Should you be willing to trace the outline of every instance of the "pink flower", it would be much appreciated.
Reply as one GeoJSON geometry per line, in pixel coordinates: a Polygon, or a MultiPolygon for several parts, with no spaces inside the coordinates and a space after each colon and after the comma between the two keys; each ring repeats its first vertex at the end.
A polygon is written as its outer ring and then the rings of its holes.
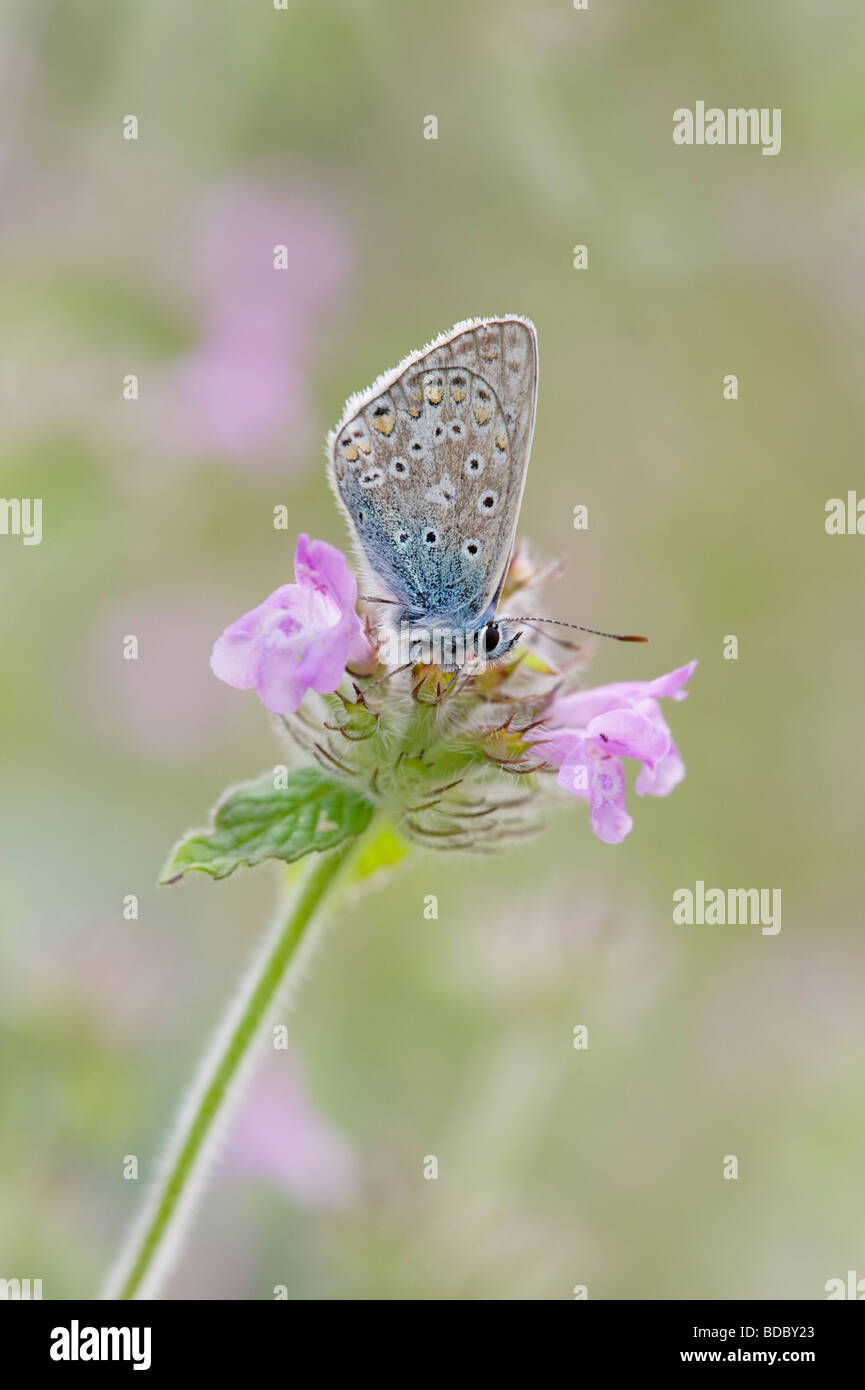
{"type": "Polygon", "coordinates": [[[642,765],[634,787],[638,795],[667,796],[684,777],[684,764],[657,701],[664,696],[678,701],[687,697],[686,685],[698,663],[694,661],[653,681],[622,682],[564,696],[554,701],[546,719],[549,729],[535,736],[547,761],[559,767],[558,785],[589,800],[591,829],[606,843],[621,843],[634,824],[625,807],[625,778],[621,758],[636,758],[642,765]]]}
{"type": "Polygon", "coordinates": [[[299,536],[295,559],[295,583],[281,586],[260,605],[227,628],[214,645],[210,666],[218,677],[238,689],[255,689],[265,706],[276,715],[296,712],[307,689],[325,693],[337,690],[348,662],[369,661],[372,652],[354,608],[357,597],[357,583],[340,551],[320,539],[311,541],[304,533],[299,536]]]}
{"type": "Polygon", "coordinates": [[[283,194],[265,176],[250,176],[213,187],[189,212],[188,244],[195,248],[183,290],[193,301],[195,340],[189,351],[167,367],[160,381],[158,407],[152,412],[159,439],[175,455],[195,457],[215,452],[246,467],[284,470],[286,457],[298,463],[306,454],[308,424],[315,414],[310,398],[310,378],[325,315],[348,281],[348,250],[334,212],[313,196],[283,194]],[[285,246],[284,268],[273,263],[276,246],[285,246]]]}
{"type": "Polygon", "coordinates": [[[278,1053],[256,1074],[235,1125],[226,1154],[228,1175],[267,1179],[284,1188],[296,1200],[309,1206],[340,1207],[350,1203],[357,1189],[358,1169],[355,1154],[344,1136],[319,1109],[307,1090],[300,1066],[292,1054],[278,1053]]]}

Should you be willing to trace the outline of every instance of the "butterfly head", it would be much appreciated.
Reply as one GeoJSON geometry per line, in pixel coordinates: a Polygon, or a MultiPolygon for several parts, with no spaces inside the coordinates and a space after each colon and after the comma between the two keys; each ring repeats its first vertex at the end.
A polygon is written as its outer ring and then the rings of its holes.
{"type": "Polygon", "coordinates": [[[483,667],[497,664],[505,658],[521,637],[522,630],[511,622],[492,618],[475,629],[461,629],[454,625],[423,627],[408,623],[403,626],[404,641],[400,647],[401,654],[408,652],[407,661],[434,664],[449,672],[459,670],[468,665],[483,667]]]}
{"type": "Polygon", "coordinates": [[[493,619],[485,624],[478,632],[477,648],[479,657],[486,662],[497,662],[503,659],[518,642],[522,634],[516,626],[503,620],[499,621],[493,619]]]}

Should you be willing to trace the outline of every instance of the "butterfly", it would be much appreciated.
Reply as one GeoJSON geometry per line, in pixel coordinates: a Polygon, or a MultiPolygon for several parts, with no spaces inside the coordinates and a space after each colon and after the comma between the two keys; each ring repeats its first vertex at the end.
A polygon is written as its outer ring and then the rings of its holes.
{"type": "Polygon", "coordinates": [[[359,553],[397,610],[397,622],[430,639],[444,666],[462,665],[464,651],[497,661],[514,646],[521,634],[512,624],[495,616],[511,557],[527,471],[535,419],[538,378],[537,335],[531,320],[514,315],[462,321],[347,401],[341,421],[328,438],[329,477],[359,553]]]}

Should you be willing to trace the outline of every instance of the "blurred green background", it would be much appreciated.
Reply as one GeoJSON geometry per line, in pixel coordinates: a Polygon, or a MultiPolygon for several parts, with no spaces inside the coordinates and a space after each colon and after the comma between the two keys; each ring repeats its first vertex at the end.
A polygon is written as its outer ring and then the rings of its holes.
{"type": "Polygon", "coordinates": [[[567,1299],[583,1283],[592,1298],[822,1298],[826,1279],[865,1269],[865,1028],[862,931],[862,538],[826,536],[825,501],[865,484],[862,466],[865,227],[865,11],[854,0],[600,4],[375,0],[316,3],[20,3],[8,8],[2,52],[2,493],[45,499],[42,545],[1,538],[4,728],[0,1276],[42,1277],[45,1298],[94,1296],[144,1188],[196,1059],[270,914],[277,881],[270,869],[156,890],[163,854],[227,784],[272,766],[275,746],[261,705],[214,680],[207,663],[216,634],[290,577],[297,531],[346,544],[325,480],[322,445],[348,394],[459,318],[510,311],[531,316],[540,333],[541,397],[520,533],[568,567],[548,602],[561,618],[651,635],[650,647],[598,649],[591,682],[655,676],[698,656],[690,700],[667,710],[689,774],[668,800],[628,798],[636,828],[619,848],[595,840],[580,805],[562,811],[545,837],[499,862],[421,857],[334,923],[293,1018],[294,1051],[268,1059],[250,1093],[167,1295],[176,1298],[334,1298],[567,1299]],[[783,108],[783,150],[674,147],[672,111],[696,102],[783,108]],[[674,926],[672,892],[699,879],[713,886],[782,888],[783,930],[674,926]],[[271,271],[274,244],[289,246],[289,271],[271,271]],[[140,660],[122,660],[123,635],[139,636],[140,660]],[[277,503],[290,507],[289,535],[271,525],[277,503]],[[739,376],[739,401],[722,400],[724,374],[739,376]],[[739,1156],[739,1181],[722,1179],[723,1155],[739,1156]],[[588,1025],[589,1051],[571,1048],[574,1024],[588,1025]],[[439,1181],[422,1180],[424,1155],[439,1156],[439,1181]],[[125,1154],[139,1156],[140,1181],[123,1180],[125,1154]],[[589,531],[571,527],[575,504],[589,506],[589,531]],[[138,894],[139,921],[123,920],[122,899],[138,894]],[[572,269],[576,243],[589,246],[589,270],[572,269]],[[739,660],[722,659],[725,635],[739,636],[739,660]],[[126,374],[139,376],[139,400],[122,399],[126,374]],[[439,920],[422,917],[427,893],[439,895],[439,920]],[[122,138],[127,114],[140,120],[138,141],[122,138]],[[426,115],[438,116],[438,141],[422,138],[426,115]]]}

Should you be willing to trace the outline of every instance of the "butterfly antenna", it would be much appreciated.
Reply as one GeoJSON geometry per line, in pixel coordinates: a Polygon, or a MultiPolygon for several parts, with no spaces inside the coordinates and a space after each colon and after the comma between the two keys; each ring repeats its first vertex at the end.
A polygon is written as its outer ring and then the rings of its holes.
{"type": "Polygon", "coordinates": [[[531,623],[545,623],[552,624],[583,632],[601,637],[624,642],[634,642],[647,643],[649,639],[645,636],[616,634],[604,632],[568,622],[545,617],[521,616],[519,617],[503,617],[500,621],[531,623]]]}
{"type": "Polygon", "coordinates": [[[544,632],[534,624],[523,620],[523,625],[532,631],[544,637],[548,641],[556,645],[574,652],[579,652],[581,648],[580,644],[568,639],[558,637],[544,632]]]}

